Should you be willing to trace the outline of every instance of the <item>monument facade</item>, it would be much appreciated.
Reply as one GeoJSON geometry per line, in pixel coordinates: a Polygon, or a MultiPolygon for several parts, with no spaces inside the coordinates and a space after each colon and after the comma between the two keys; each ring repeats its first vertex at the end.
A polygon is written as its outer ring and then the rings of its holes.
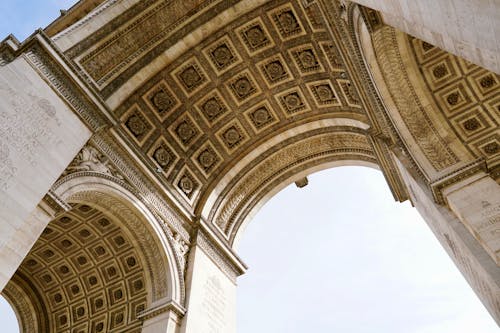
{"type": "Polygon", "coordinates": [[[0,290],[14,308],[23,332],[159,332],[166,333],[235,332],[236,279],[247,268],[237,254],[238,238],[261,205],[283,187],[321,169],[344,165],[372,166],[382,171],[396,201],[411,200],[496,322],[500,324],[500,79],[499,6],[478,1],[436,1],[242,0],[81,0],[43,30],[38,31],[21,43],[9,35],[0,46],[0,290]]]}

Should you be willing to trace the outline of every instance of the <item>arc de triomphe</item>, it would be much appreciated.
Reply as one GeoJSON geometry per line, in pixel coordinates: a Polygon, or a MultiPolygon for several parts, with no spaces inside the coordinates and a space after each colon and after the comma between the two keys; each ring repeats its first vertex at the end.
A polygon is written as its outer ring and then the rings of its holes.
{"type": "Polygon", "coordinates": [[[310,172],[340,165],[366,165],[381,169],[396,201],[411,200],[494,318],[500,324],[500,77],[499,6],[490,1],[414,1],[264,0],[81,0],[45,29],[36,32],[22,43],[9,35],[0,45],[0,289],[15,309],[24,332],[235,332],[235,280],[247,269],[235,250],[243,227],[263,202],[289,183],[301,183],[310,172]]]}

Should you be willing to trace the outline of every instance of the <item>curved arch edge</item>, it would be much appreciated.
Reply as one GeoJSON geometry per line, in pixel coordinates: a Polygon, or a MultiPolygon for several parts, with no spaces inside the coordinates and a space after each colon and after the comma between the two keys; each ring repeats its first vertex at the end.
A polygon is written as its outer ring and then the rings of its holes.
{"type": "Polygon", "coordinates": [[[142,241],[142,251],[152,246],[157,249],[143,254],[153,274],[154,283],[161,283],[153,287],[154,291],[151,300],[150,308],[154,308],[167,303],[173,303],[182,310],[185,302],[185,293],[183,265],[175,248],[175,241],[172,236],[168,234],[162,224],[146,206],[131,192],[116,182],[103,177],[97,173],[91,175],[84,173],[80,176],[74,174],[70,177],[63,178],[52,191],[59,198],[65,202],[84,203],[90,203],[110,213],[117,219],[127,217],[135,220],[135,228],[129,231],[136,235],[141,231],[141,223],[144,228],[140,236],[145,237],[142,241]],[[159,262],[153,260],[153,255],[158,255],[162,258],[159,262]]]}

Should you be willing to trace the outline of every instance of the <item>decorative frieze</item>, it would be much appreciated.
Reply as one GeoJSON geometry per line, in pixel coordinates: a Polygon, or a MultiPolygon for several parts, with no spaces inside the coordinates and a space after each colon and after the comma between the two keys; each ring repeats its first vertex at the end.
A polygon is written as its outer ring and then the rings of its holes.
{"type": "Polygon", "coordinates": [[[26,51],[25,56],[30,62],[49,83],[54,90],[58,92],[84,121],[94,132],[107,125],[107,123],[101,112],[86,98],[84,93],[76,88],[76,86],[66,73],[65,74],[58,63],[40,46],[35,44],[30,49],[26,51]]]}
{"type": "Polygon", "coordinates": [[[63,174],[63,176],[76,172],[89,171],[111,176],[123,181],[124,177],[120,173],[112,164],[107,157],[91,145],[84,146],[82,149],[71,163],[67,168],[63,174]]]}
{"type": "Polygon", "coordinates": [[[195,245],[199,246],[205,253],[209,257],[213,260],[219,269],[234,283],[236,283],[236,278],[245,272],[246,267],[233,253],[232,255],[228,245],[222,245],[212,236],[210,231],[204,229],[208,228],[204,226],[199,226],[195,238],[195,245]]]}

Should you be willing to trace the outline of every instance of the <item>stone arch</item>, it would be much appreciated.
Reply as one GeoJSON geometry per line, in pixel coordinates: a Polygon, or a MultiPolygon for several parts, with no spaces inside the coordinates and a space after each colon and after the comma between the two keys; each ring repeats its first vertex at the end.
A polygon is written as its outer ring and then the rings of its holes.
{"type": "Polygon", "coordinates": [[[207,197],[204,205],[201,210],[201,216],[233,246],[238,236],[240,228],[248,222],[256,211],[274,194],[286,185],[295,180],[308,174],[325,168],[342,165],[362,165],[378,168],[378,163],[369,138],[363,127],[367,128],[365,124],[345,119],[337,119],[330,122],[322,122],[323,127],[313,123],[298,127],[275,137],[254,150],[230,170],[225,175],[213,189],[207,197]]]}
{"type": "Polygon", "coordinates": [[[44,310],[37,312],[36,332],[62,332],[66,330],[77,332],[93,331],[98,332],[127,330],[133,332],[140,332],[142,324],[138,317],[147,309],[149,301],[148,292],[151,284],[143,257],[135,245],[132,237],[119,223],[118,219],[110,214],[86,203],[71,204],[71,209],[57,216],[45,229],[16,272],[16,282],[13,286],[21,287],[27,297],[23,300],[44,310]]]}
{"type": "MultiPolygon", "coordinates": [[[[197,214],[203,205],[204,196],[218,183],[217,178],[228,171],[244,156],[251,154],[255,146],[265,142],[277,133],[320,120],[327,122],[339,118],[368,123],[359,86],[354,82],[323,17],[321,5],[317,2],[287,1],[277,2],[262,0],[244,2],[189,2],[174,11],[175,2],[157,4],[130,2],[128,13],[112,19],[126,30],[155,26],[160,43],[143,40],[152,49],[146,59],[142,49],[134,56],[121,51],[122,60],[109,58],[105,55],[120,45],[133,48],[141,43],[129,43],[133,38],[148,39],[148,34],[119,34],[103,21],[85,19],[53,37],[55,43],[92,83],[110,109],[115,122],[113,128],[129,142],[152,173],[188,213],[197,214]],[[160,16],[179,15],[170,25],[169,20],[156,21],[160,16]],[[114,69],[103,64],[115,60],[124,63],[114,69]]],[[[117,7],[111,1],[108,8],[103,7],[88,15],[107,16],[111,20],[117,7]]]]}
{"type": "Polygon", "coordinates": [[[350,6],[350,27],[353,33],[360,60],[367,70],[386,111],[387,116],[399,137],[400,144],[409,154],[427,182],[431,183],[455,172],[476,166],[481,161],[486,160],[493,174],[497,167],[498,137],[498,93],[500,86],[500,79],[498,75],[384,24],[377,12],[358,6],[350,6]]]}
{"type": "MultiPolygon", "coordinates": [[[[227,245],[233,246],[240,229],[267,197],[286,183],[312,170],[340,163],[379,165],[398,200],[414,199],[436,228],[438,237],[489,304],[498,316],[498,269],[482,251],[483,235],[475,230],[465,202],[475,200],[473,207],[482,213],[485,206],[479,195],[498,188],[492,179],[500,176],[498,129],[498,77],[383,25],[378,13],[345,1],[222,1],[218,0],[152,1],[129,0],[83,1],[80,7],[47,29],[48,36],[40,32],[22,45],[10,37],[2,46],[0,64],[17,72],[16,63],[26,61],[64,101],[96,132],[93,141],[107,147],[102,152],[121,159],[107,159],[92,172],[73,170],[54,185],[55,197],[44,198],[43,204],[58,197],[78,207],[86,205],[97,211],[112,211],[121,220],[138,221],[159,251],[145,257],[141,265],[151,267],[146,259],[165,254],[167,266],[148,270],[151,294],[145,296],[155,314],[162,299],[184,305],[184,275],[187,241],[191,246],[190,258],[209,254],[217,267],[233,266],[227,277],[232,281],[245,269],[227,245]],[[166,202],[181,213],[175,231],[163,224],[166,202]],[[467,187],[474,182],[475,193],[469,196],[467,187]],[[444,206],[451,196],[458,205],[444,206]],[[164,284],[160,282],[166,275],[171,279],[164,284]],[[213,232],[209,236],[204,221],[213,232]]],[[[20,272],[11,285],[30,289],[20,272]]],[[[73,157],[55,154],[61,162],[73,157]]],[[[24,292],[27,298],[44,298],[24,292]]],[[[186,276],[194,272],[191,262],[186,276]]]]}
{"type": "Polygon", "coordinates": [[[53,189],[55,194],[68,203],[70,209],[65,212],[59,212],[44,231],[4,291],[5,295],[12,303],[19,318],[23,332],[57,332],[70,329],[76,332],[128,331],[141,332],[142,316],[152,311],[165,311],[172,308],[179,313],[183,313],[184,285],[178,281],[182,277],[177,271],[175,251],[154,216],[128,191],[114,181],[92,172],[78,172],[62,178],[53,189]]]}
{"type": "Polygon", "coordinates": [[[8,301],[15,313],[19,326],[20,332],[43,332],[47,330],[44,326],[40,327],[41,322],[40,318],[47,318],[47,313],[38,300],[40,299],[33,294],[33,290],[30,288],[26,288],[22,278],[21,280],[18,275],[14,275],[6,286],[2,291],[2,296],[8,301]]]}
{"type": "Polygon", "coordinates": [[[161,223],[153,214],[134,194],[123,181],[115,177],[111,177],[95,172],[76,172],[65,177],[56,183],[52,190],[55,194],[67,203],[88,203],[110,212],[130,224],[129,229],[136,235],[138,244],[145,253],[145,259],[148,263],[151,275],[153,291],[151,297],[151,303],[163,300],[173,301],[182,306],[185,296],[184,287],[180,270],[179,256],[175,249],[173,238],[169,239],[161,223]]]}
{"type": "Polygon", "coordinates": [[[243,237],[246,227],[252,220],[255,215],[272,197],[287,186],[297,181],[314,173],[327,169],[345,166],[361,166],[380,170],[379,166],[372,160],[366,159],[364,157],[353,155],[337,156],[329,156],[322,160],[312,161],[303,167],[305,169],[292,169],[287,173],[277,179],[272,185],[266,186],[266,192],[261,193],[247,210],[245,217],[240,217],[240,221],[235,222],[236,227],[231,242],[233,248],[237,250],[239,242],[243,237]]]}
{"type": "MultiPolygon", "coordinates": [[[[358,5],[350,5],[348,22],[360,73],[366,72],[370,82],[367,86],[373,93],[392,130],[389,134],[395,143],[391,152],[396,155],[410,198],[443,246],[497,322],[500,309],[498,298],[498,284],[499,268],[488,248],[482,245],[478,231],[470,227],[463,215],[467,210],[458,211],[446,197],[446,187],[473,177],[482,177],[497,191],[499,159],[498,127],[500,123],[498,116],[500,80],[498,75],[384,24],[380,13],[358,5]],[[479,278],[478,271],[486,278],[479,278]]],[[[486,193],[486,189],[480,189],[476,193],[486,193]]]]}

